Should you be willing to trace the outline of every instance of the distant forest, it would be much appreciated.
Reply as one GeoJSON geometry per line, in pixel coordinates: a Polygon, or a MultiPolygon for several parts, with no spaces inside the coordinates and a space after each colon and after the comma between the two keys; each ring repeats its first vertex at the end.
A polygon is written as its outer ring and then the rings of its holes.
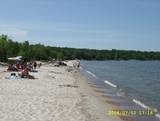
{"type": "Polygon", "coordinates": [[[53,58],[56,59],[62,60],[73,59],[78,58],[76,59],[93,60],[128,60],[132,59],[141,60],[160,60],[160,52],[154,52],[142,51],[122,50],[118,50],[114,49],[110,50],[106,50],[86,49],[81,49],[62,47],[57,47],[47,46],[40,44],[31,44],[27,41],[25,41],[22,43],[14,41],[11,39],[6,35],[0,35],[0,61],[6,62],[8,57],[12,57],[20,55],[24,57],[28,60],[34,59],[41,60],[48,60],[53,58]]]}

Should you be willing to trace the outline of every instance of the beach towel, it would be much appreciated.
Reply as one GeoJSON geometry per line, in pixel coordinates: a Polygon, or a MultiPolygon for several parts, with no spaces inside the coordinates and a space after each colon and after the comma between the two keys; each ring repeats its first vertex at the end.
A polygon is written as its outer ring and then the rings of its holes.
{"type": "Polygon", "coordinates": [[[36,70],[30,70],[30,72],[39,72],[36,70]]]}
{"type": "Polygon", "coordinates": [[[11,80],[20,79],[22,78],[18,76],[14,76],[10,75],[12,76],[6,76],[5,79],[11,80]]]}

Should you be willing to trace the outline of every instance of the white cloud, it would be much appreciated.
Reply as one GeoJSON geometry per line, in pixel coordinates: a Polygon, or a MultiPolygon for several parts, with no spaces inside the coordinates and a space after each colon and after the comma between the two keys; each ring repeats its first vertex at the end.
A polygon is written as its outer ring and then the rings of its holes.
{"type": "Polygon", "coordinates": [[[22,39],[26,37],[28,33],[28,31],[20,28],[12,27],[1,25],[0,26],[0,34],[4,34],[9,36],[15,39],[22,39]]]}

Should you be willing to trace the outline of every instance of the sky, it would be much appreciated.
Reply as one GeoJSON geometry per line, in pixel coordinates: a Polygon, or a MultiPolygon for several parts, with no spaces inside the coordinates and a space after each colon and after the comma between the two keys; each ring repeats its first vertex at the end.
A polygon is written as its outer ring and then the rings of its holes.
{"type": "Polygon", "coordinates": [[[21,42],[27,40],[31,43],[39,43],[52,46],[65,47],[83,48],[102,49],[118,49],[131,50],[154,51],[160,51],[160,0],[0,0],[1,7],[0,8],[0,34],[7,34],[11,38],[16,41],[21,42]]]}

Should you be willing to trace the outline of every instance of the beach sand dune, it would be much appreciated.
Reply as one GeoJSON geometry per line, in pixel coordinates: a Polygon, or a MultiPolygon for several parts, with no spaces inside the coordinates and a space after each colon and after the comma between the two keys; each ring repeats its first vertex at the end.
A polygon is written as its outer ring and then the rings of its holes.
{"type": "Polygon", "coordinates": [[[81,76],[78,72],[74,71],[68,72],[67,69],[69,67],[55,67],[46,64],[39,69],[37,73],[30,73],[38,79],[31,80],[33,79],[14,79],[10,80],[4,78],[10,74],[7,72],[3,72],[5,68],[1,68],[1,70],[0,79],[0,121],[121,121],[118,117],[107,116],[107,112],[111,108],[101,100],[96,95],[90,88],[85,81],[85,78],[81,76]]]}

